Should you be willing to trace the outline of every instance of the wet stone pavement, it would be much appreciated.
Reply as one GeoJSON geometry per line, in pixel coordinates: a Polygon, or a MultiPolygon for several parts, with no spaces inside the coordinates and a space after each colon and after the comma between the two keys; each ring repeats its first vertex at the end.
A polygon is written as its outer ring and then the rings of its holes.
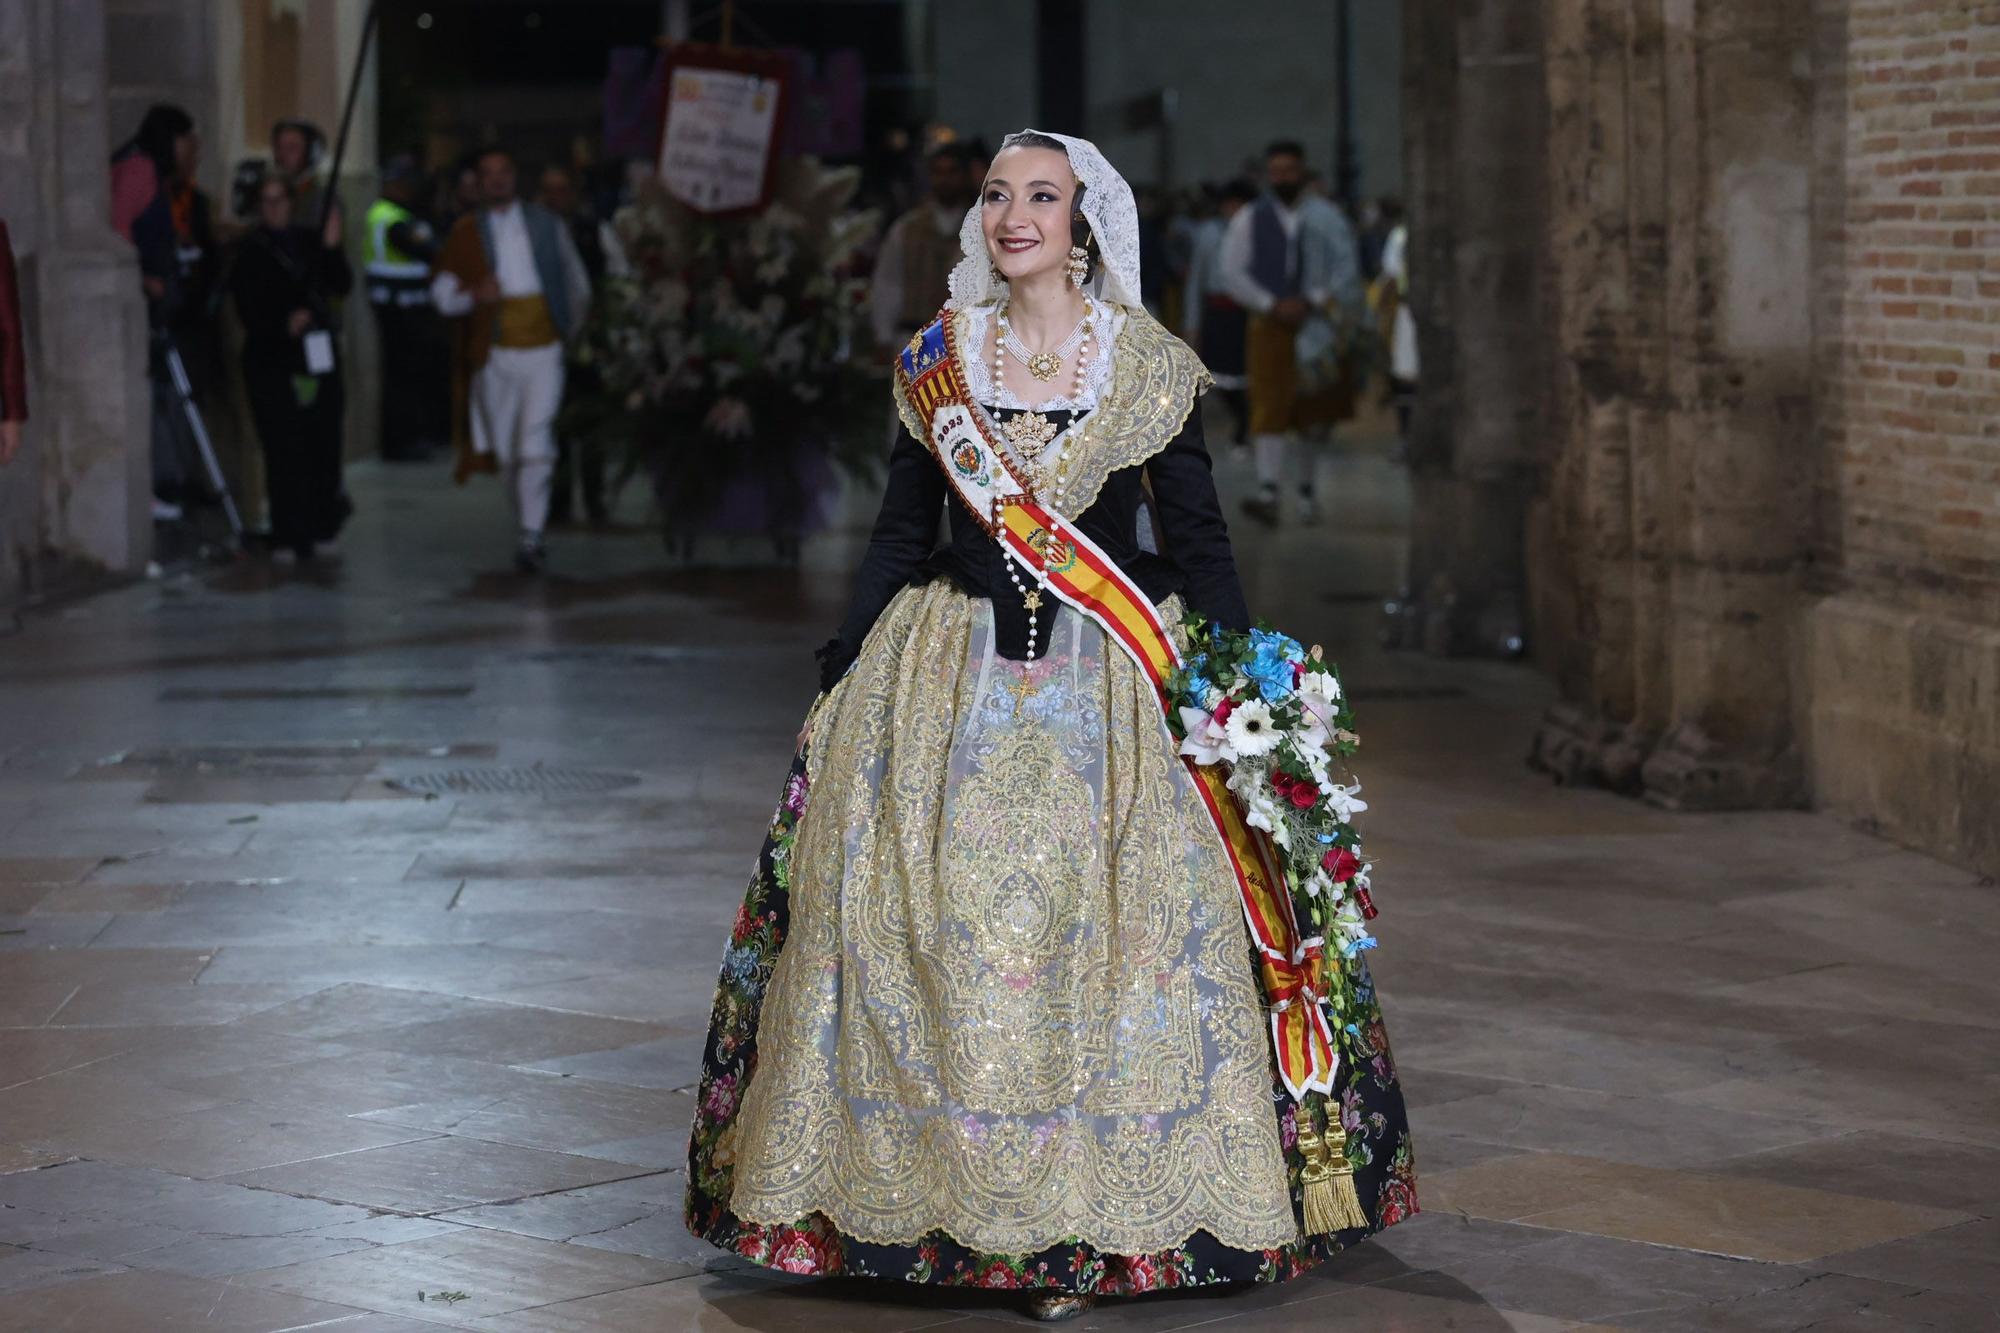
{"type": "MultiPolygon", "coordinates": [[[[532,586],[506,572],[506,526],[493,488],[452,489],[438,469],[361,467],[352,476],[361,513],[337,558],[307,570],[255,563],[130,587],[27,618],[0,646],[0,1329],[89,1333],[491,1330],[980,1330],[1024,1323],[1004,1295],[810,1283],[754,1270],[691,1239],[680,1224],[681,1164],[713,975],[857,550],[852,535],[813,542],[807,576],[768,570],[674,571],[644,532],[560,535],[554,576],[532,586]]],[[[1396,586],[1407,502],[1403,475],[1370,443],[1322,464],[1339,512],[1322,527],[1238,532],[1254,607],[1335,652],[1359,698],[1366,822],[1383,912],[1376,968],[1415,1120],[1422,1215],[1304,1280],[1270,1289],[1111,1303],[1070,1327],[1117,1329],[1988,1329],[2000,1320],[2000,893],[1966,873],[1807,813],[1677,816],[1599,793],[1553,789],[1521,762],[1549,688],[1526,667],[1384,655],[1373,646],[1377,603],[1396,586]]]]}

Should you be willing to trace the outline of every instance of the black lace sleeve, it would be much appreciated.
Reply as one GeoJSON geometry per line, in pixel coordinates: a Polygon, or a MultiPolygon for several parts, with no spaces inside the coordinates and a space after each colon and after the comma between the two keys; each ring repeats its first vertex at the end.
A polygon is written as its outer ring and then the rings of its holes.
{"type": "Polygon", "coordinates": [[[854,583],[849,609],[836,638],[819,650],[822,689],[839,680],[859,652],[861,644],[884,608],[933,550],[948,486],[930,452],[905,430],[900,433],[891,455],[884,499],[854,583]]]}
{"type": "Polygon", "coordinates": [[[1233,556],[1226,523],[1213,481],[1210,456],[1206,450],[1200,412],[1197,406],[1176,438],[1146,463],[1165,545],[1164,555],[1173,562],[1185,580],[1187,608],[1219,621],[1229,629],[1248,629],[1250,617],[1233,556]]]}

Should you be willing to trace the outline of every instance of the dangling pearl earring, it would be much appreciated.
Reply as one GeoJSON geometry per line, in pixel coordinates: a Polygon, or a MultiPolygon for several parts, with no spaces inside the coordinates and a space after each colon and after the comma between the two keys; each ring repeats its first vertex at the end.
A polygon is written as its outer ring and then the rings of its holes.
{"type": "Polygon", "coordinates": [[[1089,253],[1081,247],[1072,247],[1066,265],[1066,272],[1073,285],[1081,289],[1087,280],[1089,273],[1089,253]]]}

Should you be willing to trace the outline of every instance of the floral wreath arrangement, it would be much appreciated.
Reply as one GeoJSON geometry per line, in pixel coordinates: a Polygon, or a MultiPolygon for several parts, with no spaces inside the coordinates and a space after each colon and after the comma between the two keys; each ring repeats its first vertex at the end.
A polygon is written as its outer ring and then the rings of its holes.
{"type": "Polygon", "coordinates": [[[828,169],[809,156],[779,162],[769,205],[753,215],[703,215],[678,202],[656,181],[647,181],[613,222],[632,271],[605,282],[573,359],[603,385],[565,410],[563,427],[624,452],[628,470],[650,474],[670,538],[689,542],[734,483],[752,480],[764,489],[766,526],[783,551],[804,528],[810,503],[801,471],[826,455],[855,475],[872,474],[880,456],[880,376],[854,357],[866,288],[856,262],[877,221],[873,213],[847,211],[860,179],[853,168],[828,169]]]}
{"type": "MultiPolygon", "coordinates": [[[[1369,875],[1352,818],[1365,809],[1358,782],[1341,780],[1334,767],[1359,749],[1349,702],[1334,667],[1320,649],[1264,627],[1233,632],[1192,613],[1183,623],[1190,648],[1182,666],[1168,677],[1169,729],[1180,743],[1180,753],[1198,765],[1224,765],[1246,823],[1268,835],[1284,880],[1310,996],[1316,996],[1349,1081],[1360,1079],[1374,1055],[1360,1026],[1361,1002],[1372,989],[1361,959],[1376,943],[1366,924],[1376,916],[1369,875]]],[[[1365,1222],[1347,1197],[1345,1138],[1339,1113],[1316,1091],[1301,1098],[1298,1122],[1309,1233],[1365,1222]]]]}

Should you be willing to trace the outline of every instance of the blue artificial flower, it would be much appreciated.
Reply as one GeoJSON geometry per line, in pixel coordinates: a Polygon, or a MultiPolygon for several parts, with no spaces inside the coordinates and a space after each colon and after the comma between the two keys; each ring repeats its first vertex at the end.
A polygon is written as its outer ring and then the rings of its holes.
{"type": "MultiPolygon", "coordinates": [[[[1239,666],[1243,675],[1255,683],[1266,702],[1276,702],[1292,694],[1294,672],[1291,661],[1286,658],[1280,645],[1270,641],[1282,636],[1265,636],[1267,641],[1258,643],[1252,655],[1239,666]]],[[[1253,637],[1260,633],[1253,630],[1253,637]]]]}
{"type": "Polygon", "coordinates": [[[1299,641],[1279,632],[1252,628],[1250,636],[1253,649],[1259,652],[1268,647],[1273,649],[1288,661],[1302,662],[1306,659],[1303,646],[1299,641]]]}

